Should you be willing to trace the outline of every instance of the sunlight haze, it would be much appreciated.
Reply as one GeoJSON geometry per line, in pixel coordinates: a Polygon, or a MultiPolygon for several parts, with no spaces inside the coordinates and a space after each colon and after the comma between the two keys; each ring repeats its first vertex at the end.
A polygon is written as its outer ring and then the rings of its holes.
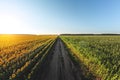
{"type": "Polygon", "coordinates": [[[0,33],[5,34],[52,34],[71,33],[95,33],[120,33],[120,1],[118,0],[74,0],[51,0],[53,1],[47,0],[1,0],[0,3],[0,33]]]}

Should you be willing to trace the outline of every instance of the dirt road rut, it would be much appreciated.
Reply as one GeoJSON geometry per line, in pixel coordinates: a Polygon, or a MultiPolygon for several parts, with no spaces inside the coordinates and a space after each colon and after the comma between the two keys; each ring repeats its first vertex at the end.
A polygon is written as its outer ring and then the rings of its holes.
{"type": "Polygon", "coordinates": [[[36,73],[37,74],[34,79],[37,80],[83,80],[83,75],[82,77],[81,72],[79,68],[78,69],[78,65],[77,67],[69,56],[69,54],[63,43],[60,38],[58,38],[55,44],[51,50],[48,54],[49,54],[43,62],[40,68],[36,73]]]}

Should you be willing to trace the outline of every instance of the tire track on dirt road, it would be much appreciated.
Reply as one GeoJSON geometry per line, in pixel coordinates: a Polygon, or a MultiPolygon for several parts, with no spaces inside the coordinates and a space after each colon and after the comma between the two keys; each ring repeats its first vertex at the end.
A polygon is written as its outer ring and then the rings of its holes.
{"type": "Polygon", "coordinates": [[[39,70],[37,70],[36,74],[38,74],[34,76],[34,80],[84,80],[84,76],[83,78],[82,73],[80,69],[77,65],[75,65],[71,58],[70,59],[69,54],[63,43],[60,38],[58,38],[55,43],[53,47],[50,52],[49,52],[47,57],[46,58],[42,63],[39,70]]]}

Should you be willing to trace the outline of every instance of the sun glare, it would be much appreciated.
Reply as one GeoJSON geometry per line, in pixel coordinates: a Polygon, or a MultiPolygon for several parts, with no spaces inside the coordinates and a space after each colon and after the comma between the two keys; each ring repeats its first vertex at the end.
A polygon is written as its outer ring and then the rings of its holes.
{"type": "Polygon", "coordinates": [[[19,32],[20,28],[20,21],[18,21],[16,17],[10,16],[0,16],[0,33],[5,34],[10,34],[19,32]]]}

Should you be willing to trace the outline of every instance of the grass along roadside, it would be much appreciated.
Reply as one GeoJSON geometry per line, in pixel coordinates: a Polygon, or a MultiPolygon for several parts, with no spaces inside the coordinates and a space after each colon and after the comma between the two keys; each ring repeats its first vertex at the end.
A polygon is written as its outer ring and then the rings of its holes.
{"type": "Polygon", "coordinates": [[[65,42],[64,40],[61,41],[64,43],[65,47],[67,50],[69,54],[69,56],[72,60],[74,63],[74,64],[78,66],[78,69],[79,67],[82,74],[83,77],[84,75],[84,79],[87,80],[95,80],[96,78],[96,76],[95,75],[91,73],[87,67],[86,65],[85,67],[85,65],[79,58],[76,53],[75,49],[73,48],[71,48],[73,47],[66,43],[65,42]]]}

